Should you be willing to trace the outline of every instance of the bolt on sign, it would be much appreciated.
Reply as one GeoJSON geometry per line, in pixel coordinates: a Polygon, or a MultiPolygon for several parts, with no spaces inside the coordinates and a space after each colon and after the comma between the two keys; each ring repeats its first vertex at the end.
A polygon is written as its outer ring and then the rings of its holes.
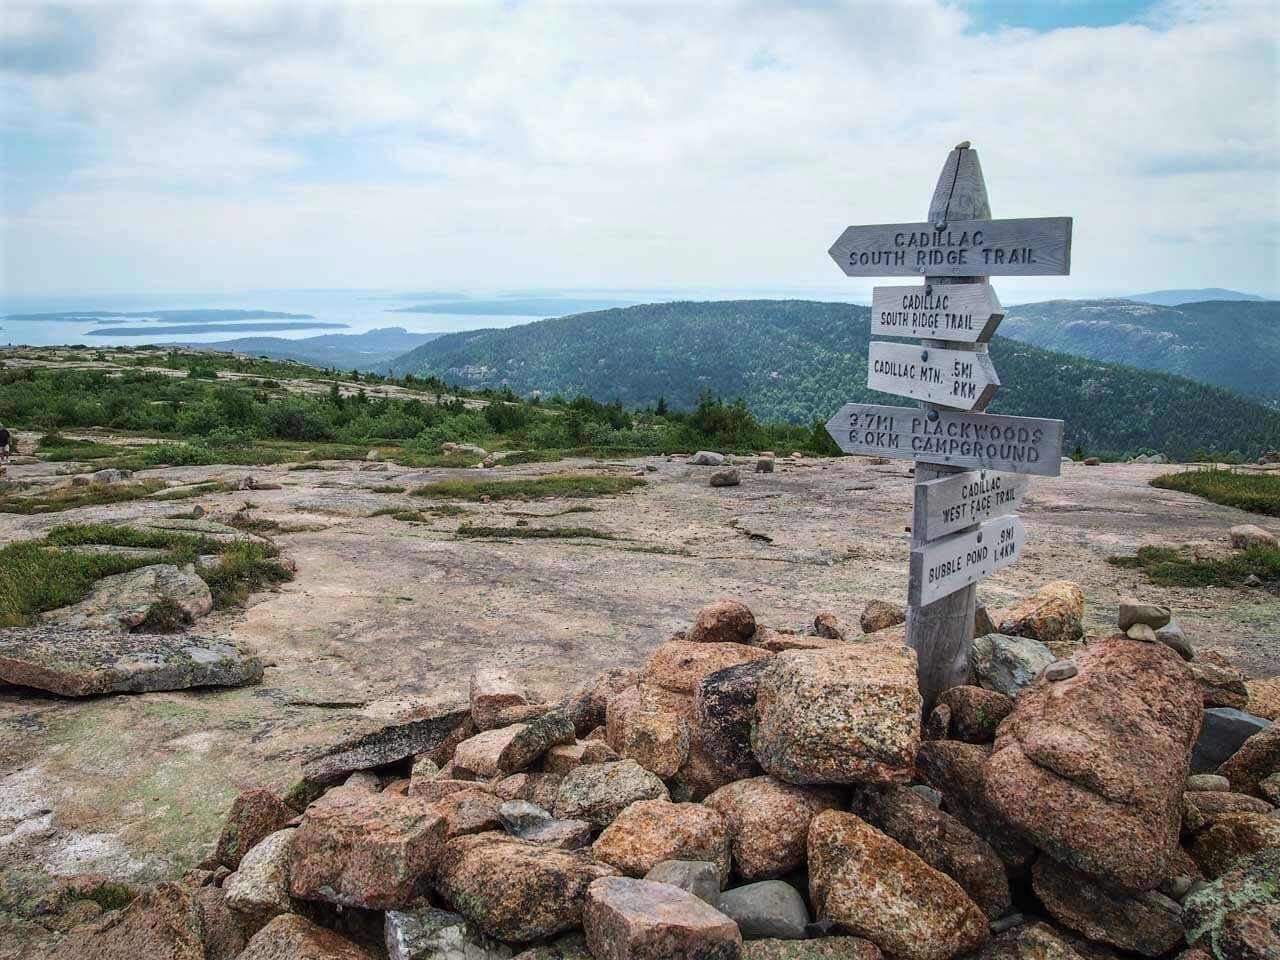
{"type": "Polygon", "coordinates": [[[993,219],[977,152],[966,142],[951,150],[935,188],[926,222],[847,227],[828,251],[848,277],[922,277],[923,285],[874,287],[871,334],[900,340],[869,342],[867,386],[871,389],[917,400],[917,408],[849,402],[828,421],[827,430],[844,452],[916,461],[906,640],[918,654],[920,686],[927,706],[942,690],[967,680],[977,581],[1017,560],[1026,541],[1025,529],[1017,514],[1032,475],[1059,475],[1064,424],[1059,420],[994,415],[983,412],[1002,384],[986,346],[1005,314],[988,277],[996,276],[1067,275],[1070,268],[1072,218],[993,219]]]}

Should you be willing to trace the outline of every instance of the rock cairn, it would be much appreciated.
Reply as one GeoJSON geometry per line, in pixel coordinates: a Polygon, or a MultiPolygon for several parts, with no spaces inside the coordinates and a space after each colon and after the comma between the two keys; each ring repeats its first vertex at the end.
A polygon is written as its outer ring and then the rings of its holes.
{"type": "Polygon", "coordinates": [[[64,955],[106,960],[144,956],[248,960],[577,960],[899,958],[903,960],[1094,960],[1134,956],[1208,960],[1260,960],[1280,956],[1280,729],[1248,711],[1250,686],[1225,660],[1195,652],[1168,608],[1125,599],[1113,635],[1083,637],[1084,594],[1060,580],[984,623],[1001,626],[974,641],[971,682],[945,691],[926,719],[896,610],[875,600],[861,618],[865,633],[826,613],[805,630],[771,630],[736,600],[709,605],[635,670],[611,669],[558,699],[540,697],[511,672],[488,668],[470,677],[467,703],[415,716],[325,749],[304,761],[303,779],[286,797],[251,789],[233,804],[214,855],[180,882],[164,884],[69,936],[64,955]]]}

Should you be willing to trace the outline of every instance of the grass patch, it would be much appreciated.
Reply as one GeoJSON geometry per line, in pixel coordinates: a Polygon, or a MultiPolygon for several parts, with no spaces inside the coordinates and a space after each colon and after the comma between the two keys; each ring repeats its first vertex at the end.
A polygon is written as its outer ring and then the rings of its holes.
{"type": "Polygon", "coordinates": [[[1194,494],[1216,503],[1236,507],[1247,511],[1280,518],[1280,476],[1240,472],[1213,468],[1192,470],[1158,476],[1150,481],[1151,485],[1158,488],[1176,490],[1194,494]]]}
{"type": "Polygon", "coordinates": [[[104,577],[125,572],[155,561],[118,556],[81,554],[49,548],[44,541],[24,541],[0,548],[0,627],[27,626],[36,614],[78,602],[88,593],[94,582],[104,577]]]}
{"type": "Polygon", "coordinates": [[[680,547],[667,547],[659,545],[641,545],[624,547],[623,549],[629,552],[687,557],[693,557],[694,555],[691,551],[686,548],[680,547]]]}
{"type": "Polygon", "coordinates": [[[179,633],[192,623],[191,617],[176,603],[170,600],[162,599],[151,606],[142,622],[136,628],[138,632],[166,634],[179,633]]]}
{"type": "Polygon", "coordinates": [[[232,545],[222,553],[219,565],[212,569],[199,570],[199,574],[207,583],[213,596],[215,608],[222,609],[243,603],[253,593],[293,579],[293,573],[278,561],[272,548],[264,544],[241,543],[232,545]]]}
{"type": "Polygon", "coordinates": [[[134,500],[149,496],[164,488],[164,482],[159,480],[146,480],[139,483],[117,483],[102,485],[70,486],[57,488],[31,496],[0,496],[0,513],[32,515],[59,512],[85,506],[109,504],[134,500]]]}
{"type": "Polygon", "coordinates": [[[211,481],[180,489],[165,491],[153,495],[152,499],[163,501],[181,500],[206,495],[237,491],[237,485],[226,481],[211,481]]]}
{"type": "Polygon", "coordinates": [[[397,458],[397,462],[403,466],[449,468],[467,468],[472,467],[482,462],[483,458],[475,454],[463,452],[445,453],[416,453],[410,450],[405,450],[397,458]]]}
{"type": "Polygon", "coordinates": [[[456,532],[458,537],[479,539],[498,538],[529,539],[556,539],[583,538],[605,540],[618,540],[617,536],[609,532],[582,527],[553,527],[549,528],[531,527],[499,527],[463,525],[456,532]]]}
{"type": "Polygon", "coordinates": [[[62,525],[49,531],[45,542],[58,546],[97,545],[166,549],[185,562],[191,562],[199,554],[220,553],[229,548],[230,544],[214,538],[177,531],[136,529],[128,526],[104,523],[62,525]]]}
{"type": "Polygon", "coordinates": [[[1162,586],[1195,587],[1208,586],[1234,587],[1240,585],[1249,575],[1255,575],[1271,588],[1280,587],[1280,549],[1260,548],[1237,552],[1223,556],[1201,556],[1186,548],[1180,550],[1158,547],[1142,547],[1134,557],[1109,557],[1108,562],[1117,567],[1142,570],[1154,584],[1162,586]]]}
{"type": "Polygon", "coordinates": [[[370,488],[370,492],[386,494],[400,494],[405,492],[406,488],[401,485],[388,484],[375,486],[370,488]]]}
{"type": "Polygon", "coordinates": [[[97,460],[122,456],[122,447],[90,441],[80,441],[63,438],[58,446],[46,446],[42,443],[37,447],[36,455],[47,462],[63,462],[87,460],[97,460]]]}
{"type": "Polygon", "coordinates": [[[562,475],[524,479],[502,480],[445,480],[413,489],[412,494],[418,496],[468,501],[519,499],[533,499],[547,497],[584,498],[599,497],[622,493],[644,484],[644,479],[628,477],[572,475],[562,475]]]}

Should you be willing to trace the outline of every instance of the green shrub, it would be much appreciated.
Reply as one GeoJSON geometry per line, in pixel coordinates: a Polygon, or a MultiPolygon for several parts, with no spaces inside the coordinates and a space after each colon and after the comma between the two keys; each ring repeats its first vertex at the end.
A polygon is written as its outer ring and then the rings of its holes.
{"type": "Polygon", "coordinates": [[[1216,503],[1235,507],[1260,514],[1280,517],[1280,476],[1211,468],[1207,469],[1195,469],[1159,476],[1150,481],[1152,486],[1195,494],[1216,503]]]}
{"type": "Polygon", "coordinates": [[[528,499],[547,497],[582,498],[598,497],[621,493],[645,484],[643,479],[631,477],[582,475],[560,475],[523,479],[470,481],[466,480],[445,480],[417,488],[410,492],[416,496],[472,501],[479,501],[486,496],[491,500],[528,499]]]}
{"type": "Polygon", "coordinates": [[[1239,586],[1251,575],[1256,576],[1270,588],[1280,588],[1280,549],[1260,548],[1236,552],[1223,556],[1202,556],[1190,548],[1176,549],[1157,547],[1141,547],[1135,557],[1112,557],[1107,559],[1113,566],[1142,570],[1153,583],[1163,586],[1204,587],[1210,586],[1229,587],[1239,586]]]}

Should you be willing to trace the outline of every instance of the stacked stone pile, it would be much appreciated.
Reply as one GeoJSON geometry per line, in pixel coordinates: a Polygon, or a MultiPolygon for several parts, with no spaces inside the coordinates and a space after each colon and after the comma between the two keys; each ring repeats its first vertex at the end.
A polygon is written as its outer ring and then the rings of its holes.
{"type": "Polygon", "coordinates": [[[635,670],[611,669],[558,700],[543,700],[506,670],[484,670],[471,677],[467,704],[415,717],[332,747],[305,761],[303,781],[283,800],[261,789],[243,794],[231,809],[214,857],[180,883],[165,884],[71,936],[65,954],[91,960],[159,956],[196,960],[504,960],[577,960],[897,958],[904,960],[1102,960],[1135,956],[1206,960],[1275,960],[1280,950],[1280,730],[1248,711],[1249,686],[1225,661],[1196,654],[1167,608],[1125,600],[1113,635],[1085,638],[1080,588],[1060,580],[994,618],[973,646],[971,683],[946,690],[926,713],[896,610],[869,603],[861,632],[827,613],[802,632],[770,629],[734,600],[709,605],[635,670]]]}

